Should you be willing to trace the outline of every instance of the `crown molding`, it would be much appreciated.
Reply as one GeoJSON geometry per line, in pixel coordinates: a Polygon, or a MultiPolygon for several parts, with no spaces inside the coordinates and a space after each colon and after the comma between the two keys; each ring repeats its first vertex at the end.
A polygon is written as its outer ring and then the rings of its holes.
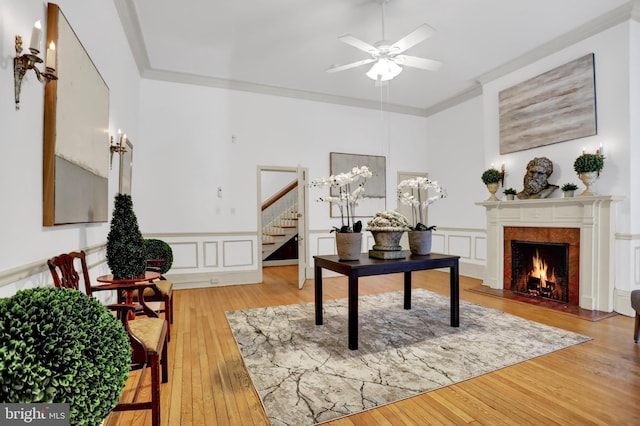
{"type": "Polygon", "coordinates": [[[386,111],[410,115],[425,116],[425,109],[401,105],[340,96],[309,91],[260,84],[242,81],[225,79],[179,72],[154,69],[146,69],[141,72],[141,76],[146,79],[165,81],[233,90],[250,92],[268,95],[286,97],[318,102],[338,104],[340,105],[386,111]]]}
{"type": "Polygon", "coordinates": [[[640,16],[640,0],[632,0],[627,3],[568,32],[540,46],[477,77],[477,81],[484,85],[496,79],[515,71],[536,61],[542,59],[598,33],[631,19],[634,15],[640,16]]]}
{"type": "Polygon", "coordinates": [[[425,116],[429,117],[430,116],[455,106],[478,96],[482,95],[483,91],[483,86],[476,82],[472,87],[430,107],[425,110],[425,116]]]}
{"type": "Polygon", "coordinates": [[[121,22],[133,56],[140,74],[151,68],[149,57],[146,48],[138,15],[132,0],[113,0],[115,6],[121,22]]]}
{"type": "Polygon", "coordinates": [[[540,46],[477,77],[473,87],[428,108],[420,108],[396,104],[389,104],[377,101],[333,95],[241,81],[155,69],[151,67],[137,13],[132,0],[113,0],[122,24],[141,77],[148,79],[236,90],[346,106],[364,108],[425,117],[431,116],[482,94],[482,87],[492,81],[557,52],[587,38],[630,19],[640,22],[640,0],[633,0],[558,37],[540,46]]]}

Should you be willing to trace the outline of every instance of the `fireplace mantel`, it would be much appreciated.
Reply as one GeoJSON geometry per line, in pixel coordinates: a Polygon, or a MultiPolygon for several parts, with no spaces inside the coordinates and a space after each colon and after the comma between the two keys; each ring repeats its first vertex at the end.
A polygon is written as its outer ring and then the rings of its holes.
{"type": "Polygon", "coordinates": [[[615,202],[621,201],[624,197],[614,196],[579,196],[571,198],[554,198],[506,201],[483,201],[475,204],[486,208],[487,256],[484,284],[495,289],[503,289],[504,235],[504,227],[559,227],[580,229],[580,254],[579,279],[580,285],[579,304],[581,308],[612,313],[614,306],[613,300],[615,272],[615,202]]]}

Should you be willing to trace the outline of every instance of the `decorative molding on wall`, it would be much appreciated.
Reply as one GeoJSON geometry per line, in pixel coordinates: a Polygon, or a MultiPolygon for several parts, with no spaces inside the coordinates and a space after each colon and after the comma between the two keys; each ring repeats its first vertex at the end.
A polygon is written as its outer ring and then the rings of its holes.
{"type": "Polygon", "coordinates": [[[253,240],[228,240],[222,242],[223,252],[223,267],[234,267],[255,265],[255,260],[253,254],[253,240]]]}
{"type": "Polygon", "coordinates": [[[472,243],[472,239],[470,236],[450,235],[448,237],[448,254],[457,255],[464,259],[470,259],[472,251],[471,249],[472,243]]]}
{"type": "Polygon", "coordinates": [[[487,83],[523,67],[611,27],[630,19],[640,20],[640,6],[629,3],[611,11],[555,39],[477,77],[474,85],[467,90],[426,109],[390,104],[380,105],[380,102],[317,93],[231,80],[152,69],[143,39],[138,17],[132,0],[114,0],[115,5],[141,76],[148,79],[230,89],[334,104],[378,110],[382,109],[391,112],[427,117],[466,101],[482,94],[482,86],[487,83]]]}
{"type": "MultiPolygon", "coordinates": [[[[43,259],[38,261],[37,261],[4,271],[0,271],[0,287],[4,286],[43,272],[48,272],[47,259],[43,259]]],[[[107,242],[82,249],[89,255],[101,251],[106,250],[106,243],[107,242]]],[[[102,263],[106,263],[106,257],[103,261],[87,265],[90,269],[102,263]]],[[[60,253],[55,253],[50,256],[52,257],[57,255],[60,253]]]]}
{"type": "Polygon", "coordinates": [[[585,39],[626,21],[632,18],[632,13],[635,9],[631,3],[627,3],[568,32],[530,51],[477,77],[477,81],[484,85],[492,81],[515,71],[577,43],[585,39]]]}
{"type": "Polygon", "coordinates": [[[206,241],[202,243],[204,248],[203,251],[204,260],[203,265],[205,267],[214,267],[214,268],[219,266],[218,261],[218,241],[206,241]],[[210,260],[213,260],[213,263],[210,263],[210,260]]]}
{"type": "Polygon", "coordinates": [[[197,242],[173,242],[167,241],[173,252],[173,263],[171,268],[172,270],[179,269],[193,269],[199,267],[198,244],[197,242]],[[181,246],[188,249],[191,245],[194,251],[188,252],[180,247],[181,246]],[[193,261],[195,263],[186,263],[189,261],[193,261]]]}

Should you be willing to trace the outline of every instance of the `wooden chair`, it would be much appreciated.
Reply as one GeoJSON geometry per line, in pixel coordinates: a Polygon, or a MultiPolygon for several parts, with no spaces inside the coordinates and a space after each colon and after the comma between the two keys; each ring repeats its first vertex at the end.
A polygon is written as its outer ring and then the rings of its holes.
{"type": "MultiPolygon", "coordinates": [[[[154,281],[155,286],[150,287],[145,290],[144,296],[146,301],[158,301],[163,302],[164,306],[165,317],[171,325],[173,322],[173,313],[172,282],[166,279],[164,275],[170,268],[173,261],[173,256],[171,247],[165,241],[157,239],[145,239],[144,243],[147,259],[147,270],[158,271],[161,275],[160,279],[154,281]]],[[[169,341],[170,339],[170,329],[169,331],[169,341]]]]}
{"type": "Polygon", "coordinates": [[[128,334],[131,347],[131,370],[142,370],[139,375],[132,398],[128,401],[121,401],[115,406],[114,411],[136,410],[152,410],[152,426],[160,425],[160,384],[168,382],[168,362],[167,358],[168,324],[165,319],[158,318],[157,314],[145,303],[144,291],[150,284],[142,283],[129,285],[111,284],[92,286],[89,277],[85,251],[62,254],[47,261],[55,286],[75,289],[81,291],[80,280],[84,282],[84,292],[91,297],[94,291],[113,290],[118,292],[127,291],[132,291],[137,294],[138,302],[147,316],[128,321],[128,314],[137,306],[120,303],[107,306],[114,311],[122,322],[128,334]],[[151,370],[151,401],[137,401],[139,392],[142,386],[147,368],[151,370]],[[76,266],[80,266],[81,276],[76,266]]]}
{"type": "MultiPolygon", "coordinates": [[[[172,292],[173,284],[162,275],[162,270],[161,265],[166,261],[163,259],[154,259],[150,260],[147,260],[147,270],[160,272],[160,278],[152,282],[144,291],[144,297],[146,301],[158,301],[163,302],[164,306],[165,319],[171,324],[173,323],[173,303],[172,292]]],[[[170,341],[170,328],[169,326],[168,338],[170,341]]]]}

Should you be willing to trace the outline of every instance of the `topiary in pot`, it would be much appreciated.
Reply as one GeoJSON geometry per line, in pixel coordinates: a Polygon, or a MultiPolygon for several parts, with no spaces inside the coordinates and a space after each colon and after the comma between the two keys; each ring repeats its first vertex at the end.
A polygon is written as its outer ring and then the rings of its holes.
{"type": "Polygon", "coordinates": [[[497,183],[501,181],[502,177],[502,175],[500,171],[494,168],[490,168],[490,169],[485,170],[482,175],[481,178],[484,184],[497,183]]]}
{"type": "Polygon", "coordinates": [[[165,274],[171,268],[173,259],[171,246],[164,241],[157,239],[144,239],[144,244],[146,256],[146,260],[161,259],[165,260],[165,262],[158,265],[160,269],[160,274],[165,274]]]}
{"type": "Polygon", "coordinates": [[[115,198],[115,202],[110,231],[107,238],[107,250],[106,255],[108,265],[114,277],[120,279],[141,277],[145,275],[146,265],[146,255],[143,239],[139,229],[137,219],[133,209],[133,205],[131,196],[118,193],[115,198]]]}
{"type": "Polygon", "coordinates": [[[113,409],[120,397],[129,373],[130,347],[127,334],[121,322],[96,299],[76,290],[44,287],[18,291],[14,296],[0,300],[0,401],[14,403],[68,403],[70,407],[70,425],[99,425],[113,409]]]}
{"type": "Polygon", "coordinates": [[[573,167],[577,174],[592,172],[599,172],[603,169],[604,163],[603,157],[598,154],[593,154],[585,153],[576,158],[573,167]]]}

